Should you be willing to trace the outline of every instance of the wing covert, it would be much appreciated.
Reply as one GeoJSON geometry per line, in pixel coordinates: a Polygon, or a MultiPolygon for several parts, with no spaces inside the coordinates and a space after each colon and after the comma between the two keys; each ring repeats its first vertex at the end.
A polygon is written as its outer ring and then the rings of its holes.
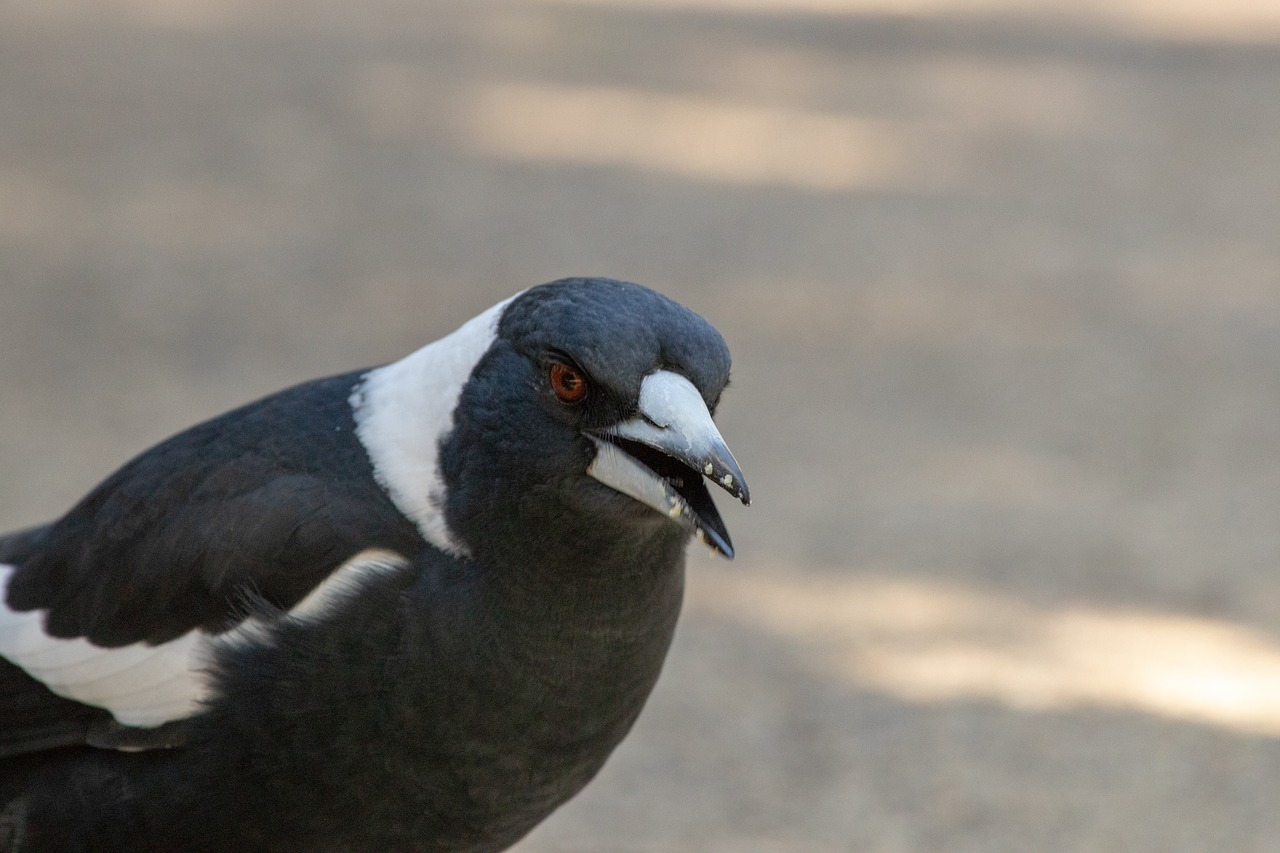
{"type": "Polygon", "coordinates": [[[4,539],[0,551],[16,569],[7,588],[7,605],[11,610],[46,610],[46,631],[58,638],[83,637],[99,647],[166,643],[196,628],[209,633],[225,632],[243,617],[246,595],[287,610],[354,554],[373,546],[411,554],[425,546],[415,526],[398,511],[375,479],[367,456],[355,433],[348,397],[361,374],[352,373],[291,388],[187,430],[142,454],[108,478],[58,522],[4,539]]]}

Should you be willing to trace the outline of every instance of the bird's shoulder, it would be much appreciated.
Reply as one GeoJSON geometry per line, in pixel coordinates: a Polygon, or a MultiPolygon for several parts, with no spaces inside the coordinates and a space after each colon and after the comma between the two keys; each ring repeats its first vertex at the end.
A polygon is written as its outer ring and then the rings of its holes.
{"type": "Polygon", "coordinates": [[[423,545],[416,529],[394,506],[374,476],[368,457],[356,436],[349,397],[363,373],[354,372],[299,385],[227,413],[178,434],[132,460],[100,484],[62,518],[48,526],[7,538],[0,552],[14,569],[7,591],[7,606],[15,610],[46,610],[47,631],[61,638],[83,637],[100,646],[168,642],[196,628],[215,633],[228,629],[239,617],[238,604],[247,592],[285,610],[299,602],[345,560],[372,546],[410,553],[423,545]]]}

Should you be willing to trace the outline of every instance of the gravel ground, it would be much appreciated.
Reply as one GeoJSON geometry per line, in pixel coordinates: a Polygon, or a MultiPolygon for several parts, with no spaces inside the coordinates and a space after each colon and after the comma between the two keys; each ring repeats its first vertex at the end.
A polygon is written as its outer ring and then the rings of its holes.
{"type": "Polygon", "coordinates": [[[737,358],[720,425],[751,480],[753,508],[724,507],[741,556],[733,565],[692,554],[688,607],[665,676],[635,731],[588,790],[532,834],[521,851],[1268,851],[1280,849],[1280,524],[1280,11],[1250,0],[1175,4],[919,0],[564,0],[340,3],[323,0],[11,0],[0,16],[0,528],[47,520],[134,453],[186,425],[294,381],[397,358],[517,289],[569,274],[605,274],[648,283],[704,313],[722,329],[737,358]]]}

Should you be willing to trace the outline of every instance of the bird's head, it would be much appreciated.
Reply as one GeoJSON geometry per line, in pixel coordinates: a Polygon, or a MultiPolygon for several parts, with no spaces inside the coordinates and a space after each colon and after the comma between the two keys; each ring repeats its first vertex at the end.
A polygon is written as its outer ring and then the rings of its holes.
{"type": "MultiPolygon", "coordinates": [[[[434,363],[453,358],[458,383],[449,418],[438,426],[433,490],[416,521],[432,541],[460,554],[484,550],[486,538],[534,544],[564,534],[590,539],[615,532],[692,534],[727,557],[734,556],[730,537],[705,485],[708,480],[748,504],[747,482],[711,418],[729,379],[730,356],[722,337],[706,320],[673,301],[638,285],[606,279],[568,279],[526,290],[409,359],[436,349],[434,363]]],[[[379,462],[366,417],[361,434],[385,482],[389,468],[379,462]]],[[[373,372],[363,392],[371,403],[379,390],[378,371],[373,372]]]]}

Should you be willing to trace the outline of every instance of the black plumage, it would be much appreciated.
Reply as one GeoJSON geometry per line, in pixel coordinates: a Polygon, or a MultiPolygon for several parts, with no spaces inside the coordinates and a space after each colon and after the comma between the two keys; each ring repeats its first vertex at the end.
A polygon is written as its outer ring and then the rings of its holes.
{"type": "Polygon", "coordinates": [[[361,374],[351,373],[294,387],[200,424],[145,452],[104,481],[59,521],[27,535],[25,552],[16,558],[22,567],[8,587],[8,606],[21,610],[46,609],[48,632],[59,637],[84,637],[104,647],[138,642],[164,643],[197,626],[217,633],[235,617],[236,591],[247,583],[267,601],[287,609],[342,562],[362,548],[380,546],[411,554],[424,544],[410,521],[401,515],[375,481],[367,455],[354,436],[355,426],[347,399],[361,374]]]}
{"type": "Polygon", "coordinates": [[[0,539],[0,564],[8,573],[0,638],[0,850],[502,850],[587,784],[630,728],[657,679],[681,608],[684,550],[691,532],[731,556],[727,533],[703,485],[704,475],[746,502],[745,482],[710,420],[729,375],[729,355],[719,334],[699,316],[651,291],[622,281],[573,279],[527,290],[402,363],[301,385],[195,427],[136,458],[51,525],[0,539]],[[549,378],[556,364],[588,384],[585,398],[568,400],[549,378]],[[119,667],[120,676],[96,678],[99,660],[119,667]]]}

